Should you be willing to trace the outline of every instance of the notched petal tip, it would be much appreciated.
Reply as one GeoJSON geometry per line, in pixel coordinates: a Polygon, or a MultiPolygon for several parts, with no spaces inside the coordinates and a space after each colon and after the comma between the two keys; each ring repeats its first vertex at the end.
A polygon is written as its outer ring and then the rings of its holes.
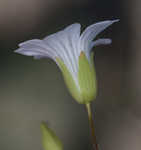
{"type": "Polygon", "coordinates": [[[86,51],[89,50],[89,46],[91,49],[91,43],[96,36],[103,31],[108,27],[112,25],[114,23],[119,21],[119,19],[114,19],[116,20],[111,20],[101,21],[91,25],[87,27],[81,35],[80,39],[81,47],[80,45],[81,49],[82,49],[86,51]]]}
{"type": "Polygon", "coordinates": [[[105,44],[111,44],[112,43],[112,39],[105,39],[105,44]]]}
{"type": "Polygon", "coordinates": [[[21,48],[18,49],[13,52],[20,54],[28,56],[32,56],[36,55],[36,53],[31,51],[32,50],[28,50],[21,48]]]}
{"type": "Polygon", "coordinates": [[[112,39],[100,39],[101,41],[100,40],[101,43],[99,44],[104,45],[108,45],[112,43],[112,39]]]}
{"type": "Polygon", "coordinates": [[[14,50],[14,53],[19,53],[19,52],[18,48],[17,50],[14,50]]]}
{"type": "Polygon", "coordinates": [[[16,53],[20,54],[25,55],[25,51],[23,49],[19,48],[19,49],[13,51],[16,53]]]}
{"type": "Polygon", "coordinates": [[[114,22],[112,23],[116,22],[119,22],[120,20],[121,19],[117,19],[113,20],[110,20],[114,22]]]}
{"type": "Polygon", "coordinates": [[[92,48],[100,45],[108,45],[112,43],[112,39],[108,39],[107,37],[107,39],[103,38],[104,39],[99,39],[93,42],[92,41],[89,48],[91,51],[92,48]]]}
{"type": "Polygon", "coordinates": [[[114,20],[109,20],[109,21],[111,25],[115,23],[120,21],[120,19],[116,19],[114,20]]]}
{"type": "Polygon", "coordinates": [[[99,39],[95,41],[94,42],[94,46],[103,45],[107,45],[112,43],[112,39],[104,38],[103,39],[99,39]]]}
{"type": "Polygon", "coordinates": [[[80,30],[81,26],[80,23],[76,23],[78,22],[74,23],[66,27],[64,30],[69,30],[67,29],[71,30],[69,29],[74,30],[76,30],[74,29],[80,30]]]}
{"type": "Polygon", "coordinates": [[[120,19],[113,19],[115,20],[111,20],[103,21],[103,24],[105,22],[109,22],[109,25],[113,25],[112,24],[120,21],[120,19]]]}
{"type": "Polygon", "coordinates": [[[37,44],[43,42],[39,39],[34,39],[26,41],[25,41],[17,45],[20,47],[25,46],[23,45],[33,44],[37,44]]]}
{"type": "Polygon", "coordinates": [[[34,59],[49,58],[53,58],[52,52],[51,51],[47,49],[47,47],[43,41],[39,39],[32,39],[34,40],[29,40],[21,43],[19,44],[19,48],[13,52],[20,54],[28,56],[33,56],[34,58],[34,59]]]}

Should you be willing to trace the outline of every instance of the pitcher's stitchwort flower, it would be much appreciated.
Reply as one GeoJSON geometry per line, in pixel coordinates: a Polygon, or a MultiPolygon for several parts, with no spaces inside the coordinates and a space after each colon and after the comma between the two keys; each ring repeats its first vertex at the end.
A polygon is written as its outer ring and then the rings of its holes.
{"type": "Polygon", "coordinates": [[[34,56],[35,59],[46,58],[50,58],[54,60],[61,70],[66,84],[71,94],[78,103],[85,104],[95,99],[96,95],[96,79],[95,70],[93,62],[93,53],[91,53],[91,49],[96,46],[103,44],[105,45],[111,43],[111,39],[99,39],[95,41],[92,40],[98,35],[98,34],[104,30],[109,26],[118,21],[119,20],[107,20],[109,21],[104,21],[93,24],[87,27],[81,35],[80,33],[80,29],[81,27],[79,23],[75,23],[58,32],[48,36],[43,39],[44,40],[35,39],[24,42],[18,45],[21,47],[14,52],[29,56],[34,56]]]}

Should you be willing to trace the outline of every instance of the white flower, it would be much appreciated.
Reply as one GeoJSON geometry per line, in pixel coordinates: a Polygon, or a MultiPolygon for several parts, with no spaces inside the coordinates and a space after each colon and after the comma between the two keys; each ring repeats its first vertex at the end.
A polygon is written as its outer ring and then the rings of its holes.
{"type": "Polygon", "coordinates": [[[95,41],[92,40],[98,35],[98,34],[104,30],[109,26],[118,21],[119,20],[110,20],[106,21],[100,22],[93,24],[89,26],[84,30],[82,34],[80,32],[81,25],[78,23],[73,24],[58,32],[50,35],[46,37],[42,40],[36,39],[27,41],[20,44],[19,45],[20,48],[14,52],[19,53],[28,56],[34,56],[35,59],[45,58],[49,58],[53,59],[60,68],[63,73],[66,83],[72,96],[80,103],[87,103],[91,101],[95,98],[96,94],[96,84],[95,73],[94,69],[93,62],[91,59],[91,49],[96,46],[103,44],[105,45],[111,43],[111,39],[99,39],[95,41]]]}

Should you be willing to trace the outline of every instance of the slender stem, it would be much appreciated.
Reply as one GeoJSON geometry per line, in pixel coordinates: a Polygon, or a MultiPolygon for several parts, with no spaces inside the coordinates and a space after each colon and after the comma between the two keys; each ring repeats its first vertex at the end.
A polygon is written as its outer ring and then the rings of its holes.
{"type": "Polygon", "coordinates": [[[98,146],[95,133],[94,123],[92,113],[91,107],[90,103],[88,104],[86,104],[86,110],[87,108],[89,122],[91,131],[92,143],[94,150],[99,150],[98,147],[98,146]]]}

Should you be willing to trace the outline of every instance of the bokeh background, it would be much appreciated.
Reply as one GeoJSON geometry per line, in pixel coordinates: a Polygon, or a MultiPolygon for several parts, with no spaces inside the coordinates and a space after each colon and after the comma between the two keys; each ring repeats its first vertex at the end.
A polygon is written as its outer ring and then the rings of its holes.
{"type": "Polygon", "coordinates": [[[62,29],[68,25],[76,22],[80,22],[83,28],[95,22],[110,19],[115,19],[119,18],[120,22],[115,24],[98,36],[101,37],[109,37],[113,39],[113,43],[109,46],[101,46],[94,49],[96,54],[95,61],[98,83],[98,96],[93,105],[97,138],[100,145],[101,150],[140,150],[141,148],[141,95],[141,44],[141,4],[140,0],[62,0],[0,0],[0,150],[42,150],[40,127],[40,122],[43,120],[48,122],[49,126],[53,129],[63,142],[65,150],[71,150],[86,150],[91,149],[89,134],[89,128],[86,110],[84,106],[76,103],[69,94],[65,86],[61,73],[55,63],[49,59],[35,60],[33,58],[15,54],[13,51],[18,48],[18,44],[26,40],[38,38],[42,38],[47,35],[62,29]]]}

